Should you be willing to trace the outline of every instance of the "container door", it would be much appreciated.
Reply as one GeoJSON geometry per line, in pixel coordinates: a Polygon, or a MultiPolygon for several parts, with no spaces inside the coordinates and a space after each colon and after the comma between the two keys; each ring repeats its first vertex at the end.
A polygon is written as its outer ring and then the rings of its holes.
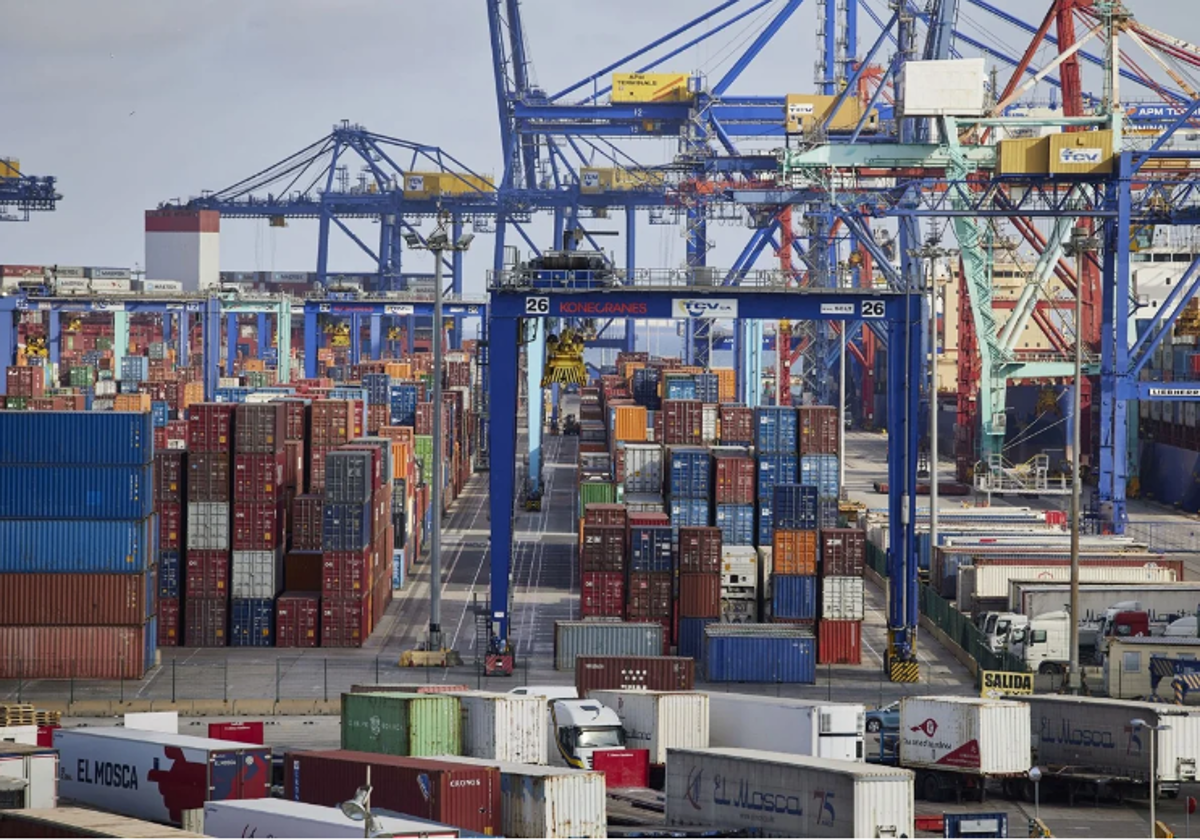
{"type": "Polygon", "coordinates": [[[264,798],[269,795],[271,764],[268,750],[247,750],[243,751],[219,751],[210,754],[209,801],[264,798]]]}
{"type": "Polygon", "coordinates": [[[30,755],[29,768],[29,783],[26,808],[57,808],[58,762],[57,754],[30,755]]]}

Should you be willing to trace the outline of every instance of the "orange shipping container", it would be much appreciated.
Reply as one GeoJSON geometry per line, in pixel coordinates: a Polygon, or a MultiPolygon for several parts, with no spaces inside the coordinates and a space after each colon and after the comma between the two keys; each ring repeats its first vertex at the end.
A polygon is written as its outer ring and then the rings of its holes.
{"type": "Polygon", "coordinates": [[[135,394],[118,394],[114,400],[114,411],[140,412],[147,412],[151,410],[151,399],[149,393],[139,393],[135,394]]]}
{"type": "Polygon", "coordinates": [[[195,403],[202,402],[204,398],[203,390],[204,388],[203,383],[198,381],[192,381],[184,384],[182,392],[182,400],[181,409],[185,409],[195,403]]]}
{"type": "Polygon", "coordinates": [[[736,402],[736,374],[734,369],[730,368],[713,368],[710,372],[715,373],[718,377],[718,388],[719,400],[721,403],[736,402]]]}
{"type": "Polygon", "coordinates": [[[782,530],[776,529],[773,536],[773,551],[772,556],[773,574],[784,575],[813,576],[817,574],[817,531],[782,530]]]}
{"type": "Polygon", "coordinates": [[[615,409],[615,440],[626,442],[645,442],[647,431],[647,409],[642,406],[631,405],[633,406],[620,406],[615,409]]]}

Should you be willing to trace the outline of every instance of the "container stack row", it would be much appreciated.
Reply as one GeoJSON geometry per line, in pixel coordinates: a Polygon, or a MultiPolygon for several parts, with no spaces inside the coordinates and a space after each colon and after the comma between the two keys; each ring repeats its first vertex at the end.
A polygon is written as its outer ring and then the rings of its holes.
{"type": "Polygon", "coordinates": [[[157,537],[153,509],[153,432],[149,412],[42,412],[0,411],[0,678],[139,678],[157,659],[155,556],[157,537]]]}

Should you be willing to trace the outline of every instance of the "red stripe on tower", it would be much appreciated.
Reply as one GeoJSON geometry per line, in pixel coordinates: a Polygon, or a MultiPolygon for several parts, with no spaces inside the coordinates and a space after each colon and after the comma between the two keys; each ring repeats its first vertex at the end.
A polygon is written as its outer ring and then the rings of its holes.
{"type": "Polygon", "coordinates": [[[220,215],[218,211],[206,210],[184,210],[163,209],[146,211],[146,232],[219,233],[219,225],[220,215]]]}

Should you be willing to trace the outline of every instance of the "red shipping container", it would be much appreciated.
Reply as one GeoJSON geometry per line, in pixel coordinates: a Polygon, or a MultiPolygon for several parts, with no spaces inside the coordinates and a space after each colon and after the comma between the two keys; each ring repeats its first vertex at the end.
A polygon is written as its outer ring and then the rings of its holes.
{"type": "Polygon", "coordinates": [[[752,409],[744,406],[724,404],[719,407],[719,439],[722,444],[731,445],[751,445],[754,440],[754,418],[752,409]]]}
{"type": "Polygon", "coordinates": [[[623,572],[625,567],[626,539],[626,529],[622,526],[584,526],[581,559],[582,563],[581,568],[583,572],[623,572]]]}
{"type": "Polygon", "coordinates": [[[315,648],[319,646],[319,637],[321,618],[320,599],[316,593],[285,592],[278,599],[276,605],[276,623],[275,646],[294,648],[315,648]]]}
{"type": "Polygon", "coordinates": [[[624,750],[620,749],[602,749],[592,752],[592,770],[604,773],[606,789],[615,790],[630,788],[645,788],[649,786],[649,749],[624,750]]]}
{"type": "Polygon", "coordinates": [[[291,549],[298,551],[320,551],[322,547],[323,507],[323,496],[312,494],[296,496],[292,503],[291,532],[291,549]]]}
{"type": "Polygon", "coordinates": [[[207,737],[211,739],[222,740],[255,745],[264,745],[264,724],[260,722],[226,723],[209,723],[207,737]]]}
{"type": "Polygon", "coordinates": [[[190,647],[227,647],[228,602],[227,598],[197,598],[189,595],[185,602],[185,612],[186,616],[184,638],[186,645],[190,647]]]}
{"type": "Polygon", "coordinates": [[[232,451],[234,428],[234,417],[235,405],[222,403],[198,403],[188,407],[188,449],[192,452],[217,452],[228,453],[232,451]]]}
{"type": "Polygon", "coordinates": [[[282,544],[284,533],[283,526],[284,522],[282,502],[239,502],[232,504],[232,546],[234,551],[265,551],[274,549],[282,544]]]}
{"type": "Polygon", "coordinates": [[[176,598],[169,599],[159,598],[157,610],[158,616],[157,621],[158,643],[159,647],[172,647],[181,645],[181,604],[180,599],[176,598]]]}
{"type": "Polygon", "coordinates": [[[236,452],[240,454],[269,454],[281,451],[286,437],[286,420],[285,407],[280,402],[271,403],[237,403],[235,420],[236,432],[236,452]]]}
{"type": "Polygon", "coordinates": [[[818,653],[817,660],[818,664],[838,664],[857,665],[861,664],[861,621],[846,621],[820,620],[817,627],[818,653]]]}
{"type": "Polygon", "coordinates": [[[292,551],[285,555],[284,564],[284,590],[303,593],[311,592],[319,593],[322,585],[323,554],[318,551],[292,551]]]}
{"type": "Polygon", "coordinates": [[[585,506],[584,513],[584,526],[615,526],[624,529],[628,523],[628,514],[626,506],[622,504],[593,503],[585,506]]]}
{"type": "Polygon", "coordinates": [[[0,658],[0,679],[67,679],[73,677],[81,679],[140,679],[145,671],[146,634],[150,627],[149,623],[136,626],[72,626],[0,627],[0,649],[5,652],[0,658]]]}
{"type": "Polygon", "coordinates": [[[624,608],[625,577],[623,573],[583,572],[580,599],[581,616],[607,616],[624,617],[624,608]]]}
{"type": "Polygon", "coordinates": [[[717,573],[721,572],[722,533],[720,528],[705,526],[687,526],[679,528],[679,569],[681,573],[717,573]]]}
{"type": "Polygon", "coordinates": [[[284,482],[285,462],[286,454],[282,452],[267,454],[238,454],[234,457],[233,474],[233,499],[239,502],[278,502],[282,497],[284,482]]]}
{"type": "Polygon", "coordinates": [[[159,547],[164,550],[171,549],[179,549],[183,547],[184,521],[183,507],[180,503],[168,502],[160,502],[158,506],[159,522],[159,547]]]}
{"type": "MultiPolygon", "coordinates": [[[[187,600],[208,598],[215,599],[228,599],[229,585],[229,569],[230,559],[229,552],[221,550],[188,550],[185,554],[185,593],[187,600]]],[[[187,621],[191,622],[190,613],[187,621]]]]}
{"type": "Polygon", "coordinates": [[[390,405],[368,405],[368,432],[375,435],[381,427],[389,424],[390,420],[390,405]]]}
{"type": "Polygon", "coordinates": [[[587,698],[589,690],[618,690],[693,691],[695,660],[687,657],[577,656],[575,671],[575,684],[581,698],[587,698]]]}
{"type": "Polygon", "coordinates": [[[379,754],[338,750],[323,752],[288,752],[284,761],[284,799],[331,807],[353,798],[358,788],[366,784],[367,768],[371,768],[372,806],[454,826],[483,835],[501,835],[503,826],[501,815],[501,777],[499,769],[493,766],[440,762],[435,759],[402,757],[379,754]]]}
{"type": "Polygon", "coordinates": [[[323,552],[321,592],[323,598],[342,598],[362,596],[370,589],[371,577],[371,559],[372,551],[370,547],[358,551],[323,552]]]}
{"type": "MultiPolygon", "coordinates": [[[[154,458],[154,466],[155,498],[159,501],[182,503],[186,475],[185,452],[181,450],[156,451],[154,458]]],[[[160,429],[155,429],[156,435],[160,429]]],[[[161,428],[164,434],[166,430],[161,428]]]]}
{"type": "Polygon", "coordinates": [[[156,452],[158,452],[166,449],[168,444],[167,430],[163,427],[155,427],[153,430],[154,447],[156,452]]]}
{"type": "Polygon", "coordinates": [[[41,367],[22,366],[7,368],[6,377],[7,396],[14,397],[39,398],[43,396],[45,385],[45,369],[41,367]]]}
{"type": "Polygon", "coordinates": [[[629,513],[629,524],[631,527],[640,526],[664,526],[670,524],[670,519],[668,515],[664,513],[638,511],[629,513]]]}
{"type": "Polygon", "coordinates": [[[282,483],[285,489],[293,492],[293,494],[303,492],[305,485],[304,457],[305,445],[303,441],[285,441],[283,478],[282,483]]]}
{"type": "Polygon", "coordinates": [[[169,420],[165,428],[168,442],[173,441],[177,441],[179,445],[186,447],[188,439],[188,425],[187,421],[181,420],[169,420]]]}
{"type": "Polygon", "coordinates": [[[356,598],[334,598],[322,597],[321,602],[321,621],[320,640],[322,648],[360,648],[371,632],[370,621],[371,614],[369,596],[356,598]]]}
{"type": "Polygon", "coordinates": [[[140,625],[146,621],[154,606],[146,601],[148,586],[145,574],[105,573],[82,574],[40,573],[9,573],[0,577],[0,625],[19,626],[64,625],[140,625]]]}
{"type": "Polygon", "coordinates": [[[328,452],[335,448],[334,446],[323,446],[313,443],[310,452],[309,468],[307,472],[308,485],[307,489],[309,493],[319,494],[324,492],[325,485],[325,458],[328,452]]]}
{"type": "Polygon", "coordinates": [[[626,616],[628,620],[648,619],[653,620],[670,619],[672,615],[673,595],[673,574],[669,572],[634,572],[629,575],[626,616]]]}
{"type": "Polygon", "coordinates": [[[720,618],[720,601],[721,575],[717,573],[681,573],[679,580],[679,592],[678,613],[680,617],[697,618],[720,618]]]}
{"type": "Polygon", "coordinates": [[[314,445],[329,446],[346,443],[360,432],[361,421],[355,417],[355,406],[360,404],[353,401],[341,400],[317,400],[312,403],[312,441],[314,445]]]}
{"type": "Polygon", "coordinates": [[[752,458],[739,456],[719,456],[715,459],[714,476],[714,492],[716,504],[751,505],[755,503],[756,486],[755,463],[752,458]]]}
{"type": "Polygon", "coordinates": [[[188,474],[187,485],[187,496],[189,501],[202,502],[221,502],[230,500],[231,486],[231,465],[229,453],[190,452],[187,459],[188,474]]]}
{"type": "MultiPolygon", "coordinates": [[[[703,419],[703,403],[698,400],[664,400],[662,404],[663,426],[662,442],[668,445],[701,445],[703,441],[702,431],[703,419]]],[[[656,440],[661,439],[656,435],[656,440]]]]}
{"type": "Polygon", "coordinates": [[[53,735],[54,731],[61,729],[61,725],[37,725],[36,745],[40,747],[53,747],[53,735]]]}
{"type": "Polygon", "coordinates": [[[858,577],[864,575],[865,555],[865,533],[861,529],[825,529],[820,531],[820,551],[821,575],[828,576],[858,577]]]}
{"type": "Polygon", "coordinates": [[[285,441],[300,442],[305,440],[306,436],[307,417],[309,405],[308,401],[297,399],[286,399],[278,401],[285,407],[285,441]]]}
{"type": "Polygon", "coordinates": [[[816,454],[838,454],[839,444],[838,413],[837,407],[823,406],[803,406],[798,409],[799,439],[799,452],[800,456],[816,454]]]}

